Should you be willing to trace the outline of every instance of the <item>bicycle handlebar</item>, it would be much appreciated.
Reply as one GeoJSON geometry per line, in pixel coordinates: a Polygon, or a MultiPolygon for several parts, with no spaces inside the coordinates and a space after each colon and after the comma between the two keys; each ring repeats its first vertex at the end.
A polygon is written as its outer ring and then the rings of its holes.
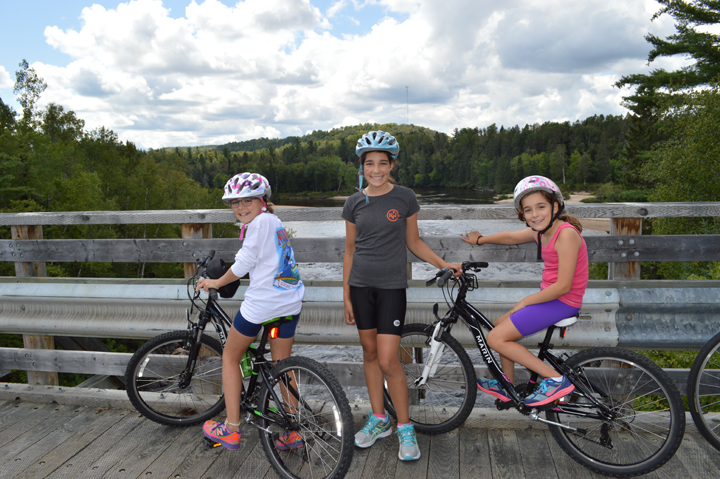
{"type": "MultiPolygon", "coordinates": [[[[448,269],[444,268],[436,273],[435,277],[427,281],[426,282],[426,286],[430,286],[437,281],[438,287],[444,287],[447,282],[453,275],[455,271],[448,269]]],[[[463,262],[462,265],[463,276],[468,270],[477,272],[484,268],[486,268],[490,265],[486,262],[463,262]]]]}

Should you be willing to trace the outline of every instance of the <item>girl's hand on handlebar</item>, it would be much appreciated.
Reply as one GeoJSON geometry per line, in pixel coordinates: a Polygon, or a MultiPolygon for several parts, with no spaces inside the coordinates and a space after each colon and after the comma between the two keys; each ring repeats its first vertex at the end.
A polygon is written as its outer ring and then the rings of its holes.
{"type": "Polygon", "coordinates": [[[349,294],[344,293],[344,315],[346,324],[351,325],[355,325],[355,321],[354,314],[352,307],[352,303],[349,294]]]}
{"type": "Polygon", "coordinates": [[[221,287],[218,283],[218,280],[207,279],[199,279],[196,286],[195,291],[200,291],[201,288],[203,290],[208,293],[210,288],[217,289],[221,287]]]}
{"type": "Polygon", "coordinates": [[[460,263],[447,263],[445,267],[446,268],[454,270],[454,274],[453,272],[454,277],[458,277],[461,276],[462,272],[462,264],[460,263]]]}
{"type": "Polygon", "coordinates": [[[467,235],[460,238],[467,243],[474,245],[478,245],[478,240],[484,236],[480,234],[480,233],[476,231],[472,231],[472,232],[467,233],[467,235]]]}

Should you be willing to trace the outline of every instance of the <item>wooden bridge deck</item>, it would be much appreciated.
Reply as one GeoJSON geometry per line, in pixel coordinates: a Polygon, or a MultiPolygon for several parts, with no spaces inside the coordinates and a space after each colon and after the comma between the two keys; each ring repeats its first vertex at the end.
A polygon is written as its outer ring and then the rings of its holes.
{"type": "MultiPolygon", "coordinates": [[[[135,410],[83,405],[32,402],[3,395],[0,405],[0,478],[175,478],[209,479],[234,478],[277,478],[266,458],[254,429],[246,426],[239,451],[227,451],[222,448],[209,448],[203,444],[200,426],[179,429],[159,425],[142,417],[135,410]]],[[[356,449],[348,478],[378,478],[401,477],[416,479],[433,478],[560,478],[577,479],[599,477],[576,463],[560,450],[545,426],[513,413],[477,408],[466,424],[458,430],[439,436],[418,435],[422,456],[419,461],[404,463],[397,459],[397,441],[394,436],[379,441],[370,449],[356,449]]],[[[683,443],[674,458],[661,469],[645,477],[681,479],[720,477],[720,453],[704,441],[688,416],[688,425],[683,443]]],[[[365,419],[363,408],[354,406],[355,428],[361,427],[365,419]]]]}

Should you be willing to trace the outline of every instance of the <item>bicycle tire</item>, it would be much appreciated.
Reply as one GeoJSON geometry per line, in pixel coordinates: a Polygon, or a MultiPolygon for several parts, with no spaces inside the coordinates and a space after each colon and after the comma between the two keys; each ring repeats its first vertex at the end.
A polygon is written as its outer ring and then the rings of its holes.
{"type": "MultiPolygon", "coordinates": [[[[425,324],[410,324],[404,326],[401,338],[400,357],[407,378],[409,398],[409,415],[416,431],[431,435],[445,433],[460,427],[470,414],[475,403],[477,391],[475,370],[467,353],[457,340],[447,332],[443,333],[441,340],[446,346],[436,373],[419,389],[413,381],[421,375],[429,349],[428,342],[433,331],[433,326],[425,324]]],[[[386,386],[383,391],[386,410],[397,420],[397,415],[386,386]]]]}
{"type": "Polygon", "coordinates": [[[688,384],[688,403],[692,418],[699,431],[711,445],[720,451],[720,332],[705,344],[696,357],[691,368],[688,384]]]}
{"type": "Polygon", "coordinates": [[[219,414],[225,408],[222,390],[222,346],[217,340],[204,334],[201,339],[202,344],[190,384],[184,388],[179,387],[180,376],[185,372],[189,350],[187,345],[188,331],[172,331],[151,339],[140,347],[130,359],[125,374],[127,394],[134,407],[147,418],[164,425],[183,427],[198,424],[219,414]]]}
{"type": "Polygon", "coordinates": [[[339,479],[345,476],[351,464],[354,450],[354,425],[352,413],[346,396],[340,384],[329,369],[316,361],[305,357],[291,357],[278,362],[273,368],[271,374],[272,387],[281,403],[276,403],[266,383],[262,384],[258,396],[258,411],[281,421],[282,417],[277,411],[281,409],[292,414],[297,426],[296,430],[302,439],[302,446],[295,449],[280,450],[277,445],[279,438],[289,431],[270,421],[260,417],[256,418],[261,426],[270,432],[259,430],[260,441],[271,464],[281,478],[314,478],[339,479]],[[282,387],[288,382],[288,378],[295,378],[294,389],[298,394],[288,394],[289,389],[282,387]]]}
{"type": "Polygon", "coordinates": [[[640,354],[619,348],[592,348],[578,353],[567,360],[566,365],[573,370],[571,376],[576,384],[582,384],[592,391],[595,399],[609,407],[613,414],[611,419],[579,417],[570,413],[575,409],[597,414],[599,410],[578,388],[546,414],[548,420],[584,430],[576,432],[558,426],[550,425],[551,433],[562,449],[577,462],[596,472],[617,477],[629,477],[648,473],[661,467],[674,455],[683,439],[685,424],[684,408],[681,396],[671,379],[659,366],[640,354]]]}

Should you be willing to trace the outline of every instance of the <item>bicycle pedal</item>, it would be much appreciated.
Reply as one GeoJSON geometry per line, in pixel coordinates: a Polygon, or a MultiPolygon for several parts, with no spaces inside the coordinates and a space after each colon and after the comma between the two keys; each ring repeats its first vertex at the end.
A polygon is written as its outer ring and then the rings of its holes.
{"type": "Polygon", "coordinates": [[[203,439],[206,446],[213,448],[222,446],[222,444],[218,442],[215,442],[206,437],[203,438],[203,439]]]}
{"type": "Polygon", "coordinates": [[[496,399],[495,402],[496,408],[499,410],[508,410],[514,407],[514,405],[513,401],[510,401],[504,402],[499,399],[496,399]]]}

